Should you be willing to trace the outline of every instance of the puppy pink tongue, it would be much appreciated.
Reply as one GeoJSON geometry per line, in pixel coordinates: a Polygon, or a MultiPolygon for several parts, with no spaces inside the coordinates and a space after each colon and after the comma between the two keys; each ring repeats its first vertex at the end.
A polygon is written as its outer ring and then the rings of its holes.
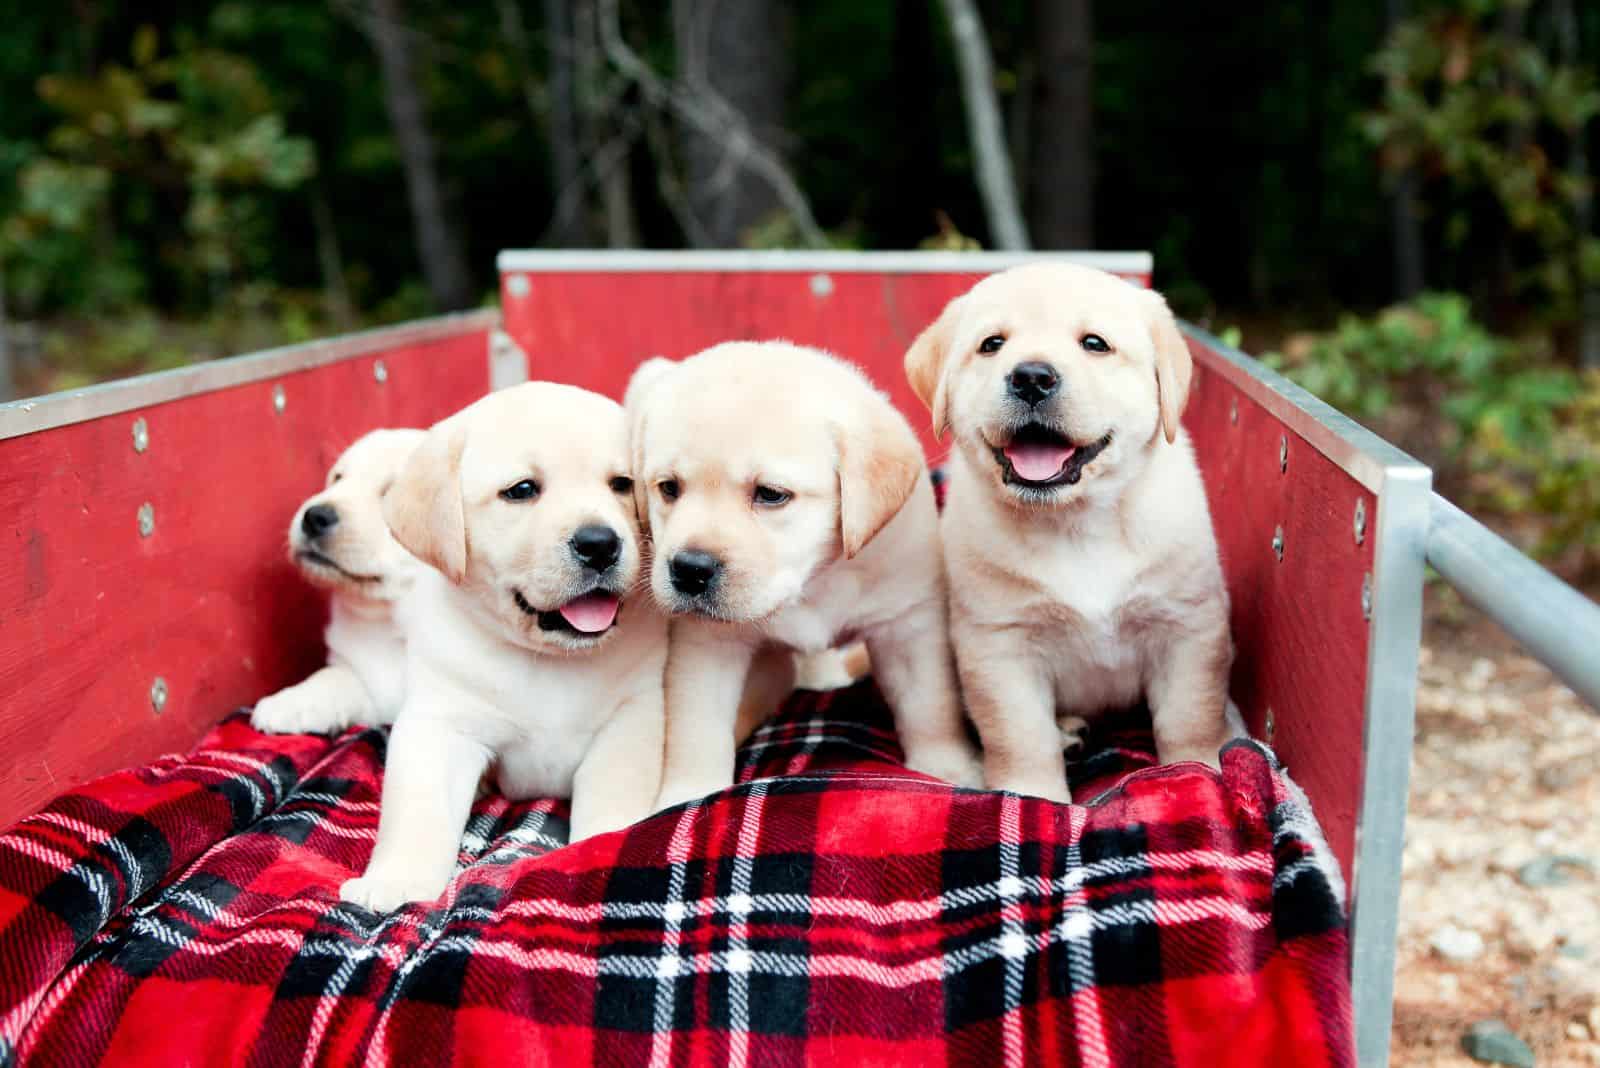
{"type": "Polygon", "coordinates": [[[1013,443],[1003,450],[1015,473],[1023,479],[1036,482],[1049,480],[1057,475],[1076,450],[1075,446],[1067,445],[1024,443],[1013,443]]]}
{"type": "Polygon", "coordinates": [[[562,606],[559,611],[563,618],[576,630],[583,633],[597,633],[605,631],[612,625],[619,611],[620,602],[616,594],[593,592],[575,599],[562,606]]]}

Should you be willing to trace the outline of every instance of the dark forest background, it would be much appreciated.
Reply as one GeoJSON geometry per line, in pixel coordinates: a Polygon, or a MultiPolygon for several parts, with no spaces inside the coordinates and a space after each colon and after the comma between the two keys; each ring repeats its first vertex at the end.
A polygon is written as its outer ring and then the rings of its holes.
{"type": "Polygon", "coordinates": [[[493,253],[507,247],[1150,248],[1159,285],[1182,312],[1262,353],[1322,395],[1440,465],[1442,478],[1484,506],[1540,519],[1537,539],[1586,568],[1600,544],[1600,371],[1600,299],[1600,250],[1595,217],[1600,7],[1575,0],[1416,0],[1177,4],[1138,0],[492,0],[445,5],[414,0],[73,0],[0,5],[0,400],[493,300],[493,253]]]}

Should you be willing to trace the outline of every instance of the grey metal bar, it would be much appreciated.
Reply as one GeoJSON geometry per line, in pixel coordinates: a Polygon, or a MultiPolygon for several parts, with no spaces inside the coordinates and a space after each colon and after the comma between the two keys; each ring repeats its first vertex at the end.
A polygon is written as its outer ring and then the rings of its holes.
{"type": "Polygon", "coordinates": [[[1594,708],[1600,711],[1600,606],[1570,587],[1446,499],[1434,493],[1431,500],[1431,519],[1427,542],[1427,561],[1469,602],[1496,621],[1594,708]]]}
{"type": "Polygon", "coordinates": [[[769,272],[776,271],[850,273],[989,273],[1032,262],[1064,260],[1117,273],[1149,275],[1154,261],[1149,251],[1070,251],[1039,253],[928,251],[705,250],[667,251],[651,250],[512,250],[500,251],[496,265],[500,272],[769,272]]]}

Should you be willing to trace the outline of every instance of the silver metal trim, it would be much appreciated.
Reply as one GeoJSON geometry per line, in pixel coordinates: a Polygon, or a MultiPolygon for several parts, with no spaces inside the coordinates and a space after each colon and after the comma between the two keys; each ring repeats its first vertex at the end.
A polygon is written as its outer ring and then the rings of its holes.
{"type": "Polygon", "coordinates": [[[1377,493],[1391,467],[1406,467],[1427,470],[1423,464],[1278,373],[1192,324],[1180,323],[1182,331],[1211,350],[1219,359],[1202,361],[1286,425],[1291,430],[1368,489],[1377,493]]]}
{"type": "Polygon", "coordinates": [[[245,355],[219,359],[176,370],[155,373],[63,393],[0,404],[0,440],[267,379],[349,359],[363,357],[404,345],[422,343],[497,326],[501,320],[497,309],[484,309],[382,328],[245,355]]]}
{"type": "MultiPolygon", "coordinates": [[[[1389,1062],[1404,832],[1408,795],[1422,620],[1424,553],[1427,540],[1431,471],[1407,458],[1407,462],[1383,468],[1376,491],[1377,501],[1363,734],[1363,775],[1351,894],[1352,991],[1358,1063],[1365,1068],[1382,1068],[1389,1062]]],[[[1326,611],[1342,611],[1344,606],[1328,604],[1326,611]]]]}
{"type": "Polygon", "coordinates": [[[1154,256],[1146,251],[984,252],[912,251],[708,250],[670,251],[631,250],[502,250],[496,260],[499,272],[734,272],[877,273],[989,273],[1024,264],[1043,261],[1065,261],[1119,273],[1151,274],[1154,256]]]}
{"type": "Polygon", "coordinates": [[[529,363],[526,354],[509,333],[497,327],[489,332],[488,355],[489,387],[490,392],[529,381],[529,363]]]}
{"type": "Polygon", "coordinates": [[[1600,711],[1600,606],[1572,588],[1442,496],[1431,495],[1431,520],[1426,537],[1427,561],[1470,603],[1493,619],[1594,708],[1600,711]]]}

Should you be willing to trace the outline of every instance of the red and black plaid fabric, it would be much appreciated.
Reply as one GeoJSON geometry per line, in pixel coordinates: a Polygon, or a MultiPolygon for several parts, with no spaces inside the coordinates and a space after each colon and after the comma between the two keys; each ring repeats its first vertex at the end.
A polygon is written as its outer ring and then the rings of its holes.
{"type": "Polygon", "coordinates": [[[336,739],[260,736],[237,714],[214,729],[193,754],[114,775],[65,796],[0,839],[0,1064],[596,1064],[679,1066],[743,1064],[1350,1065],[1353,1055],[1341,886],[1304,800],[1261,745],[1238,741],[1224,752],[1220,774],[1197,765],[1153,766],[1148,730],[1116,725],[1091,738],[1091,757],[1074,768],[1075,806],[949,787],[907,772],[875,690],[865,684],[833,695],[801,695],[743,749],[738,787],[620,832],[565,849],[566,805],[479,800],[464,839],[459,872],[443,901],[382,916],[337,901],[338,884],[362,870],[374,843],[385,732],[355,729],[336,739]]]}

